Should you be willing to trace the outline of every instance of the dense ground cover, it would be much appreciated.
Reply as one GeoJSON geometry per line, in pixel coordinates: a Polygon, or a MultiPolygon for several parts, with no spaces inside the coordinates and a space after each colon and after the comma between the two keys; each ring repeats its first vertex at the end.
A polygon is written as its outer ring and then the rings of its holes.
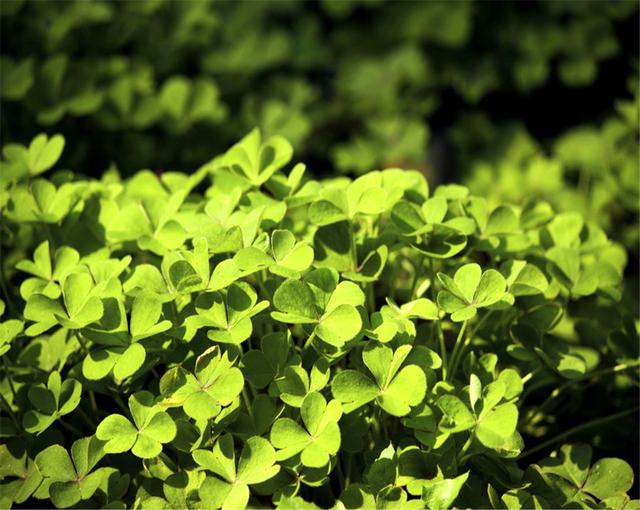
{"type": "Polygon", "coordinates": [[[564,444],[582,432],[599,437],[599,445],[624,440],[637,414],[638,345],[634,321],[619,304],[626,251],[577,213],[557,213],[544,201],[493,206],[460,184],[430,188],[422,173],[397,169],[370,172],[357,179],[307,180],[303,163],[292,164],[292,146],[282,137],[263,139],[258,129],[192,174],[141,172],[124,181],[114,171],[95,181],[64,170],[50,173],[64,148],[63,137],[39,135],[27,146],[4,147],[2,213],[11,251],[5,252],[2,403],[2,504],[160,508],[269,506],[424,507],[558,508],[573,505],[636,508],[628,495],[635,475],[628,463],[615,457],[593,458],[589,444],[564,444]],[[575,413],[584,418],[600,408],[577,410],[595,384],[603,405],[622,409],[582,419],[577,427],[568,430],[561,420],[575,413]]]}
{"type": "Polygon", "coordinates": [[[0,507],[234,508],[251,507],[422,508],[637,508],[639,351],[638,338],[639,147],[638,10],[637,2],[409,2],[326,0],[303,2],[34,1],[6,0],[0,3],[0,284],[0,507]]]}

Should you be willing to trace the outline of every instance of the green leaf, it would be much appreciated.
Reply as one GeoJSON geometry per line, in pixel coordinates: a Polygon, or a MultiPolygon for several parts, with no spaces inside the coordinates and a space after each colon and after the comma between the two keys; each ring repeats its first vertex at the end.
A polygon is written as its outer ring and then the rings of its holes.
{"type": "Polygon", "coordinates": [[[479,419],[475,430],[475,434],[479,441],[486,447],[498,449],[510,438],[515,431],[518,419],[518,410],[516,406],[512,404],[505,404],[495,408],[479,419]]]}
{"type": "Polygon", "coordinates": [[[591,467],[586,481],[583,486],[583,490],[603,500],[628,491],[632,488],[634,477],[633,471],[627,462],[617,458],[604,458],[599,460],[591,467]]]}
{"type": "Polygon", "coordinates": [[[451,479],[438,479],[424,482],[422,493],[422,500],[428,509],[435,510],[445,510],[452,507],[469,475],[469,470],[458,477],[451,479]]]}
{"type": "Polygon", "coordinates": [[[437,404],[443,414],[442,418],[439,424],[439,429],[444,432],[451,433],[459,432],[470,429],[475,425],[475,418],[463,401],[457,397],[452,395],[443,395],[437,400],[437,404]]]}
{"type": "Polygon", "coordinates": [[[338,422],[342,414],[342,408],[338,400],[332,400],[328,404],[323,396],[317,392],[311,392],[305,398],[301,407],[301,416],[306,430],[289,418],[281,418],[274,423],[271,432],[271,442],[278,450],[276,457],[279,460],[287,459],[300,452],[302,465],[312,468],[319,468],[328,464],[331,456],[336,454],[340,446],[340,433],[338,422]]]}
{"type": "Polygon", "coordinates": [[[317,307],[315,303],[315,297],[311,289],[307,283],[299,280],[287,280],[278,287],[274,294],[273,301],[274,306],[285,313],[271,312],[274,319],[286,322],[305,323],[315,322],[318,317],[317,307]]]}
{"type": "Polygon", "coordinates": [[[63,135],[55,135],[49,139],[46,134],[40,134],[33,139],[29,146],[28,153],[28,165],[30,173],[34,175],[41,173],[51,168],[57,162],[63,151],[65,143],[63,135]]]}
{"type": "Polygon", "coordinates": [[[106,417],[98,426],[96,430],[96,437],[106,442],[103,449],[107,453],[120,453],[125,452],[131,449],[137,439],[137,430],[129,420],[120,414],[113,414],[106,417]]]}

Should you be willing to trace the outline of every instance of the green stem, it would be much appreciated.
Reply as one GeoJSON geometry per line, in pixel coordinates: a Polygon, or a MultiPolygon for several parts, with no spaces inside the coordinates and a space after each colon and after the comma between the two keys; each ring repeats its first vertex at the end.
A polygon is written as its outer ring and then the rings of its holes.
{"type": "Polygon", "coordinates": [[[522,381],[523,385],[529,382],[532,378],[536,374],[544,368],[540,367],[537,367],[533,370],[522,377],[522,381]]]}
{"type": "Polygon", "coordinates": [[[16,311],[14,305],[13,300],[10,296],[5,282],[4,273],[4,263],[0,267],[0,285],[4,298],[5,303],[9,310],[12,315],[14,315],[16,311]]]}
{"type": "Polygon", "coordinates": [[[9,415],[12,419],[15,425],[17,430],[20,430],[20,423],[19,423],[11,406],[2,393],[0,393],[0,400],[4,405],[9,415]]]}
{"type": "Polygon", "coordinates": [[[461,465],[467,460],[469,456],[466,453],[472,444],[473,434],[470,434],[467,440],[462,447],[459,453],[458,454],[458,464],[461,465]]]}
{"type": "MultiPolygon", "coordinates": [[[[423,271],[425,259],[426,258],[422,253],[418,262],[414,267],[415,268],[413,281],[410,293],[410,300],[414,300],[415,293],[418,286],[419,277],[421,272],[423,271]]],[[[433,280],[431,283],[433,284],[433,280]]]]}
{"type": "Polygon", "coordinates": [[[5,356],[2,356],[2,360],[5,371],[9,385],[14,401],[15,400],[16,392],[14,385],[9,372],[10,372],[5,356]]]}
{"type": "Polygon", "coordinates": [[[458,362],[458,355],[462,345],[462,339],[467,326],[468,321],[464,321],[459,331],[454,347],[450,361],[450,364],[448,372],[448,380],[455,376],[455,372],[457,368],[458,362]]]}
{"type": "Polygon", "coordinates": [[[351,453],[347,453],[346,456],[347,456],[347,460],[345,476],[345,483],[344,487],[347,488],[350,484],[351,473],[352,465],[352,460],[353,454],[351,453]]]}
{"type": "Polygon", "coordinates": [[[89,390],[89,396],[91,408],[94,413],[97,413],[98,410],[95,398],[95,394],[94,394],[93,390],[89,390]]]}
{"type": "MultiPolygon", "coordinates": [[[[442,380],[447,380],[447,355],[445,342],[440,321],[435,321],[433,326],[435,330],[434,333],[438,340],[438,344],[440,352],[440,356],[442,361],[442,380]]],[[[429,257],[430,286],[429,287],[430,297],[433,302],[436,303],[435,284],[435,272],[433,259],[429,257]]]]}
{"type": "Polygon", "coordinates": [[[542,404],[538,407],[537,411],[541,412],[549,406],[562,392],[576,384],[584,381],[588,379],[592,379],[613,373],[622,372],[640,366],[640,360],[635,360],[626,363],[622,363],[612,367],[591,372],[566,382],[560,386],[556,387],[542,404]]]}
{"type": "Polygon", "coordinates": [[[357,246],[356,242],[355,229],[355,225],[350,224],[350,232],[351,250],[352,256],[353,270],[355,273],[358,269],[357,246]]]}
{"type": "Polygon", "coordinates": [[[246,388],[246,384],[242,390],[242,398],[245,406],[247,410],[248,415],[253,419],[253,415],[252,410],[246,388]]]}
{"type": "Polygon", "coordinates": [[[377,409],[377,421],[380,427],[380,429],[384,437],[385,442],[389,440],[388,429],[387,431],[386,422],[382,414],[382,410],[379,406],[377,409]]]}
{"type": "Polygon", "coordinates": [[[551,446],[569,436],[596,426],[611,422],[630,414],[636,413],[640,410],[640,406],[636,406],[636,407],[604,417],[592,420],[586,423],[579,425],[561,433],[548,440],[543,442],[536,446],[522,453],[517,459],[522,459],[551,446]]]}
{"type": "Polygon", "coordinates": [[[71,432],[77,437],[82,437],[83,435],[81,431],[77,428],[69,423],[68,423],[64,421],[60,418],[58,418],[58,422],[65,428],[71,432]]]}
{"type": "Polygon", "coordinates": [[[373,286],[373,282],[369,282],[371,283],[366,284],[366,293],[367,305],[370,314],[375,312],[375,295],[373,286]]]}
{"type": "Polygon", "coordinates": [[[308,338],[305,343],[303,347],[303,350],[307,349],[310,346],[312,341],[315,337],[315,329],[314,331],[308,338]]]}
{"type": "Polygon", "coordinates": [[[112,392],[112,396],[114,400],[123,411],[124,411],[125,415],[129,415],[129,410],[128,408],[118,394],[112,392]]]}
{"type": "Polygon", "coordinates": [[[481,327],[483,326],[487,319],[493,312],[494,311],[490,310],[485,313],[485,314],[477,323],[473,329],[470,333],[469,337],[474,337],[481,327]]]}
{"type": "Polygon", "coordinates": [[[97,427],[97,425],[82,408],[83,407],[79,406],[76,408],[80,416],[85,422],[89,427],[90,430],[95,430],[97,427]]]}
{"type": "Polygon", "coordinates": [[[338,459],[336,463],[336,473],[337,473],[340,485],[340,492],[342,492],[346,486],[345,483],[345,477],[342,468],[340,460],[338,459]]]}

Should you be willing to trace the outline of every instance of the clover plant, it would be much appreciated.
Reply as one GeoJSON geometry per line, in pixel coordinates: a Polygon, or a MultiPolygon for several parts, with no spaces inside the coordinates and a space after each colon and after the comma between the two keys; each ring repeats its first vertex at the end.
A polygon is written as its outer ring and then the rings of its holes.
{"type": "Polygon", "coordinates": [[[2,506],[109,508],[508,508],[639,508],[632,466],[609,453],[625,433],[637,429],[638,339],[635,321],[621,304],[625,253],[598,225],[573,212],[556,213],[545,201],[494,204],[457,184],[431,188],[421,172],[394,168],[372,171],[355,179],[314,180],[294,158],[290,142],[254,131],[192,173],[142,171],[124,180],[112,169],[97,181],[56,166],[66,141],[59,135],[39,135],[27,146],[5,146],[0,194],[3,236],[0,314],[1,397],[0,500],[2,506]]]}

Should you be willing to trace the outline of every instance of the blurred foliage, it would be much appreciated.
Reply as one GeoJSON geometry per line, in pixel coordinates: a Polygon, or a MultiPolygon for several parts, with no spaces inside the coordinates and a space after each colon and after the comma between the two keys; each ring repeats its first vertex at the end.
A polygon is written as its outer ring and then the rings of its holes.
{"type": "Polygon", "coordinates": [[[637,13],[636,2],[592,2],[570,1],[533,3],[403,2],[328,0],[317,2],[173,2],[153,0],[131,2],[83,1],[33,2],[6,0],[0,6],[2,25],[2,71],[3,142],[27,142],[33,134],[49,128],[77,141],[66,163],[75,168],[89,168],[98,161],[103,167],[86,170],[97,175],[111,159],[128,174],[145,166],[193,167],[214,151],[220,151],[258,124],[267,135],[283,134],[303,157],[325,161],[339,171],[361,172],[377,167],[400,165],[425,168],[430,134],[429,119],[449,107],[442,94],[453,94],[462,105],[474,105],[492,93],[526,94],[557,78],[568,87],[588,86],[597,78],[601,63],[622,51],[614,25],[637,13]]]}
{"type": "Polygon", "coordinates": [[[457,149],[457,163],[467,170],[467,182],[474,192],[488,196],[496,203],[502,200],[522,202],[532,197],[548,199],[558,210],[580,212],[589,220],[598,222],[636,255],[639,240],[638,215],[640,208],[639,186],[640,166],[638,151],[640,97],[636,87],[631,87],[635,92],[634,100],[618,100],[615,105],[615,113],[599,124],[586,124],[577,126],[559,136],[547,150],[532,137],[521,123],[499,126],[494,126],[484,114],[471,115],[453,131],[452,138],[457,149]]]}
{"type": "Polygon", "coordinates": [[[570,1],[529,3],[433,2],[400,2],[346,0],[255,2],[173,2],[161,0],[122,2],[71,0],[40,2],[8,0],[1,3],[2,41],[0,96],[3,143],[25,143],[40,131],[59,132],[74,143],[67,149],[63,163],[95,177],[113,163],[125,176],[145,167],[160,171],[181,168],[194,169],[212,153],[223,151],[252,128],[259,125],[266,136],[284,135],[316,174],[362,173],[374,168],[401,167],[417,168],[436,181],[455,179],[467,183],[473,191],[500,200],[520,201],[533,196],[549,200],[559,210],[577,210],[611,231],[611,236],[636,254],[638,239],[638,84],[632,84],[626,99],[618,100],[607,119],[594,107],[585,118],[572,119],[572,110],[553,112],[554,135],[571,124],[577,126],[553,141],[532,136],[520,110],[504,114],[509,98],[519,98],[520,104],[537,91],[582,89],[594,85],[606,61],[629,58],[619,27],[637,17],[638,3],[570,1]],[[438,159],[443,139],[451,167],[438,159]]]}

